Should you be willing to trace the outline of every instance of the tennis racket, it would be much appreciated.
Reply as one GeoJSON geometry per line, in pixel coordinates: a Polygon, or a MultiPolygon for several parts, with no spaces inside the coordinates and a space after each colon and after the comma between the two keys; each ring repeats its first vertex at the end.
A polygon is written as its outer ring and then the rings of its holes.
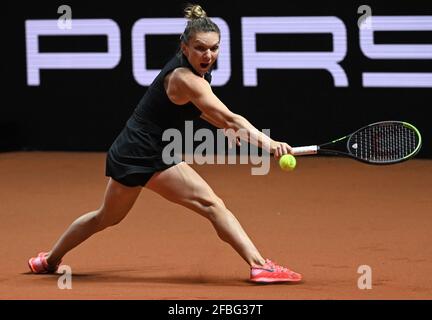
{"type": "Polygon", "coordinates": [[[295,156],[318,154],[323,154],[347,156],[366,163],[380,165],[393,164],[408,160],[417,154],[421,147],[422,143],[421,135],[418,129],[411,124],[399,121],[381,121],[366,126],[348,135],[324,144],[298,147],[293,147],[292,154],[295,156]]]}

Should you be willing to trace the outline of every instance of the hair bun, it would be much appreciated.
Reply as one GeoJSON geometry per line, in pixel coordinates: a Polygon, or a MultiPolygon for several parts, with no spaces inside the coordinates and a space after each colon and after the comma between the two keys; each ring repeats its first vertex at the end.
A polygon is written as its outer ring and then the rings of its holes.
{"type": "Polygon", "coordinates": [[[186,18],[191,20],[196,19],[207,17],[207,15],[200,5],[196,5],[188,4],[184,10],[185,15],[185,19],[186,18]]]}

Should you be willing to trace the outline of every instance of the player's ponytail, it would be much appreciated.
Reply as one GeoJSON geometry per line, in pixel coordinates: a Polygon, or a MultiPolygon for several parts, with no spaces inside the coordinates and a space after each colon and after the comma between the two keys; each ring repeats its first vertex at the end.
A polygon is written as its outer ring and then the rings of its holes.
{"type": "Polygon", "coordinates": [[[207,15],[200,5],[195,5],[189,4],[185,7],[184,12],[184,17],[189,20],[197,19],[207,17],[207,15]]]}
{"type": "Polygon", "coordinates": [[[194,34],[198,32],[216,32],[220,37],[220,31],[218,26],[209,18],[208,18],[206,13],[200,5],[194,4],[188,4],[184,10],[184,17],[188,19],[187,25],[183,33],[180,38],[182,42],[187,43],[194,34]]]}

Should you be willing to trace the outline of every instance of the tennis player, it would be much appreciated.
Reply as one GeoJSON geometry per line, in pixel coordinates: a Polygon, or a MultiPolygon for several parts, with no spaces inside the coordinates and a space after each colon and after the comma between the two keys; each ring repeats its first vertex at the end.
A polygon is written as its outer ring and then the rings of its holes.
{"type": "Polygon", "coordinates": [[[292,151],[287,143],[275,141],[258,130],[243,117],[230,111],[214,94],[210,86],[212,68],[219,55],[220,30],[199,5],[188,5],[184,11],[188,20],[186,28],[181,36],[180,50],[164,67],[148,89],[124,127],[108,151],[106,161],[106,174],[109,178],[102,205],[97,210],[84,214],[72,223],[49,252],[42,252],[28,261],[32,273],[51,273],[56,272],[65,254],[96,233],[117,224],[124,219],[134,204],[142,188],[147,187],[170,201],[184,206],[209,219],[221,239],[231,245],[250,266],[250,280],[256,282],[273,282],[300,281],[302,276],[263,257],[257,249],[236,218],[201,176],[185,162],[180,160],[170,164],[165,163],[162,158],[163,147],[162,134],[166,129],[184,127],[184,121],[202,118],[218,128],[231,129],[237,132],[247,132],[244,138],[260,147],[269,146],[269,151],[277,158],[292,151]]]}

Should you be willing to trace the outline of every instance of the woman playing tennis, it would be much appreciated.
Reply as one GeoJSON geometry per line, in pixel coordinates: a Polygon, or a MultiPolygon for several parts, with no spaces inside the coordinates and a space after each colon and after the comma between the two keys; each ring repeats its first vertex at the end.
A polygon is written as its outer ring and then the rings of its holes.
{"type": "Polygon", "coordinates": [[[143,186],[154,191],[170,201],[184,206],[198,213],[210,221],[221,239],[231,245],[250,266],[250,280],[256,282],[271,282],[300,281],[302,275],[278,265],[261,255],[235,217],[201,176],[184,161],[167,164],[162,160],[162,152],[164,145],[162,138],[163,131],[170,128],[180,128],[186,120],[192,120],[201,117],[218,128],[247,132],[249,142],[260,146],[267,145],[276,158],[291,152],[291,147],[286,143],[275,141],[258,130],[243,117],[230,111],[214,94],[210,86],[211,76],[210,72],[219,54],[220,30],[216,24],[210,20],[199,5],[188,5],[185,10],[185,17],[189,20],[181,38],[180,51],[165,66],[148,89],[121,132],[108,151],[106,162],[106,174],[109,178],[102,206],[94,211],[84,214],[72,223],[49,252],[42,252],[36,257],[29,259],[30,270],[35,273],[52,273],[57,270],[64,255],[94,234],[122,221],[131,209],[143,186]]]}

